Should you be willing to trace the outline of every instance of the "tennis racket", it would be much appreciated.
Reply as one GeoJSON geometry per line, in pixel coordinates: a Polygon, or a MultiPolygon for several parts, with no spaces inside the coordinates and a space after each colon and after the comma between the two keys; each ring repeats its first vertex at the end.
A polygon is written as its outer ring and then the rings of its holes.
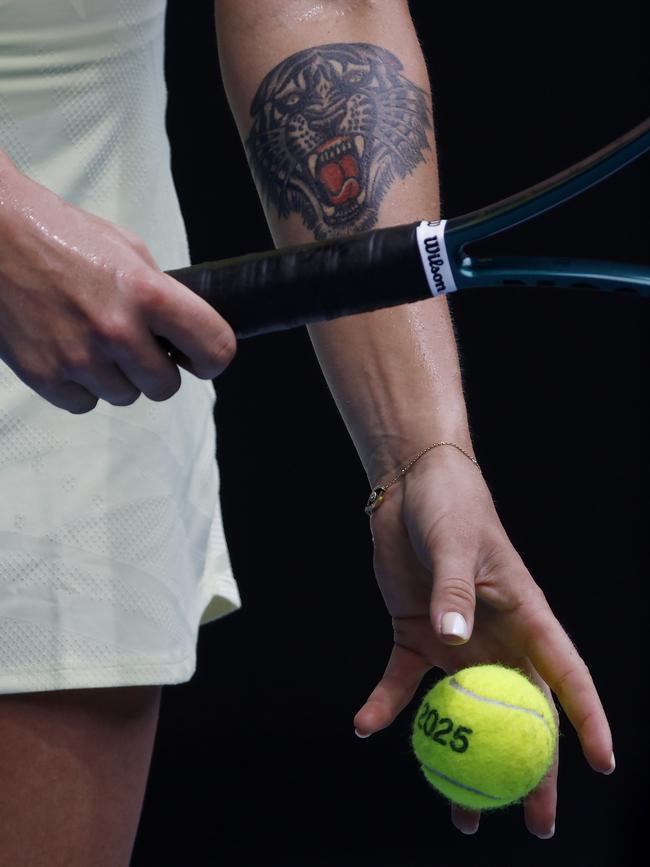
{"type": "Polygon", "coordinates": [[[639,264],[573,258],[531,257],[474,258],[465,251],[468,244],[504,231],[549,210],[592,187],[650,149],[650,117],[602,149],[565,170],[525,190],[479,210],[447,220],[421,222],[372,230],[364,233],[191,266],[166,272],[212,305],[230,325],[239,339],[335,318],[418,301],[460,290],[514,285],[650,295],[650,267],[639,264]]]}

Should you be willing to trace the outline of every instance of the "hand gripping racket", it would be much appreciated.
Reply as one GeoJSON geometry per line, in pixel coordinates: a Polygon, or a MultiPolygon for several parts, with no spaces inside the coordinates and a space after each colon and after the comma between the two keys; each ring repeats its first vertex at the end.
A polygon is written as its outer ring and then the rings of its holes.
{"type": "Polygon", "coordinates": [[[465,249],[468,244],[503,231],[559,205],[606,178],[650,148],[650,117],[596,153],[538,184],[484,208],[447,220],[422,222],[372,230],[365,233],[200,264],[166,272],[206,300],[228,322],[239,339],[339,317],[417,301],[459,290],[510,285],[628,293],[650,297],[650,266],[578,258],[517,257],[473,258],[465,249]]]}

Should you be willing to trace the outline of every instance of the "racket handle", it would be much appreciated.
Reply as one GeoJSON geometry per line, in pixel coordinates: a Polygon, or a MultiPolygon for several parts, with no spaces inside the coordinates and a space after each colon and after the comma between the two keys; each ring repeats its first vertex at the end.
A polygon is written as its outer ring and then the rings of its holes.
{"type": "Polygon", "coordinates": [[[316,322],[417,301],[433,297],[424,272],[416,236],[417,223],[369,231],[365,233],[191,266],[166,272],[208,302],[230,325],[239,339],[316,322]]]}

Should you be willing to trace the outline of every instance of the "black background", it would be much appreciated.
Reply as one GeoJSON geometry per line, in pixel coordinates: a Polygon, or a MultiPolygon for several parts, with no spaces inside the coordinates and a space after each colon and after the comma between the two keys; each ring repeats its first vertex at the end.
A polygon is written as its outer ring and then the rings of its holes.
{"type": "MultiPolygon", "coordinates": [[[[541,842],[525,829],[521,807],[483,816],[477,835],[466,838],[452,826],[447,805],[424,783],[409,753],[409,724],[418,699],[439,672],[431,672],[413,704],[389,729],[361,742],[351,722],[382,673],[391,647],[391,626],[374,579],[368,519],[363,513],[368,481],[318,366],[305,328],[241,341],[234,362],[216,382],[218,445],[225,527],[244,610],[200,630],[198,670],[190,683],[164,689],[159,731],[133,866],[345,867],[494,864],[546,865],[551,857],[577,865],[635,864],[644,859],[631,853],[645,838],[648,762],[646,623],[647,602],[646,497],[648,430],[641,418],[647,385],[647,309],[640,299],[515,289],[451,298],[476,453],[509,536],[589,665],[613,729],[618,768],[610,778],[591,771],[563,712],[556,838],[541,842]]],[[[638,3],[480,3],[415,1],[410,4],[432,79],[444,216],[453,216],[499,199],[548,176],[606,144],[648,115],[648,51],[638,3]]],[[[174,171],[195,261],[227,257],[273,246],[220,81],[211,0],[170,0],[168,19],[167,74],[174,171]]],[[[487,244],[491,252],[579,255],[648,263],[647,158],[560,209],[487,244]]]]}

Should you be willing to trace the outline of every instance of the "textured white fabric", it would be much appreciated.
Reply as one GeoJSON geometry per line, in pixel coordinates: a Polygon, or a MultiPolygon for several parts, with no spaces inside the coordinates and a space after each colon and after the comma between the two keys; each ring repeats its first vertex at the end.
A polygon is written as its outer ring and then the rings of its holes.
{"type": "MultiPolygon", "coordinates": [[[[213,385],[181,370],[183,385],[172,399],[158,403],[141,396],[131,407],[115,407],[101,400],[94,411],[78,416],[56,408],[30,390],[0,360],[0,693],[185,682],[195,673],[198,626],[237,609],[241,603],[229,558],[220,510],[213,385]]],[[[165,1],[161,0],[0,0],[0,144],[21,170],[68,201],[135,231],[144,239],[162,270],[189,264],[187,241],[171,174],[169,147],[165,129],[166,91],[163,68],[165,1]]]]}

